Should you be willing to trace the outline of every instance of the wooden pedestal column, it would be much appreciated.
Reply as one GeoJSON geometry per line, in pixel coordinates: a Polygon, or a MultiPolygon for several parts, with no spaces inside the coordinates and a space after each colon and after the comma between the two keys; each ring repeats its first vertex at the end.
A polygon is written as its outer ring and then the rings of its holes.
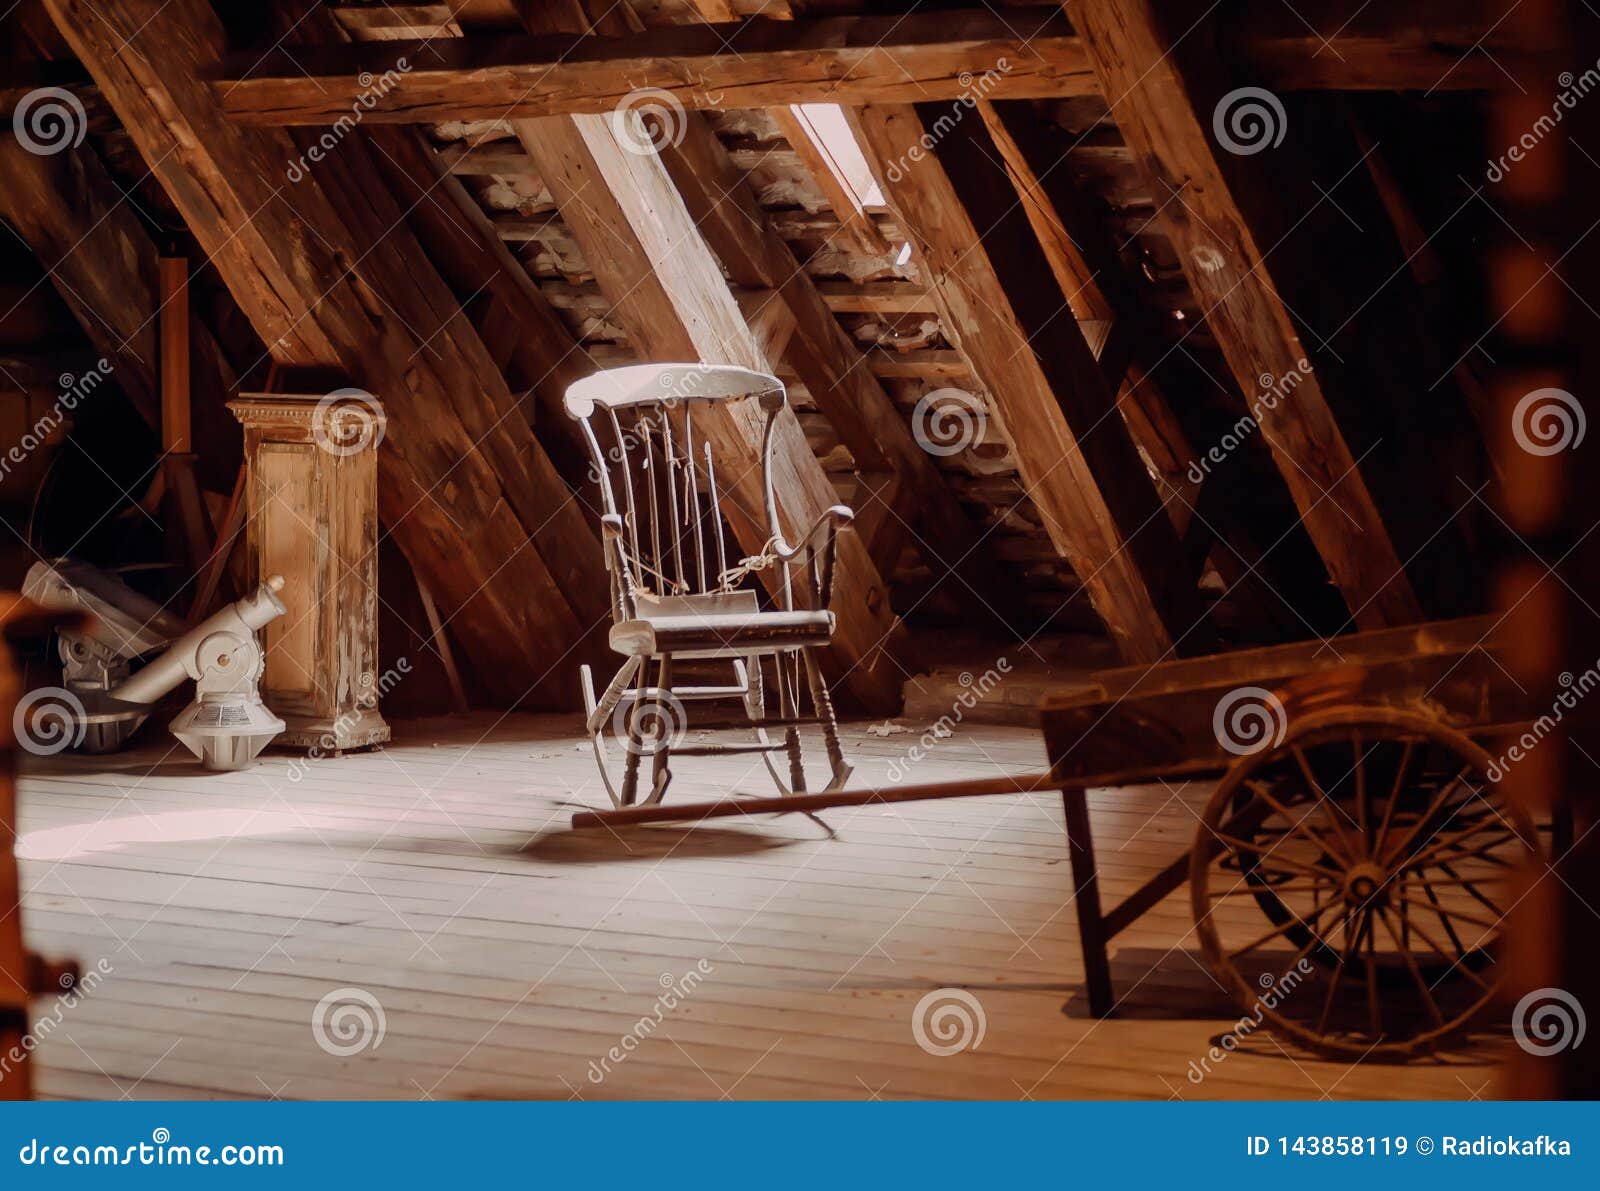
{"type": "Polygon", "coordinates": [[[262,694],[268,706],[289,725],[276,744],[325,754],[380,745],[391,737],[380,713],[377,640],[377,564],[376,457],[386,422],[380,404],[357,389],[324,396],[245,394],[228,405],[243,425],[246,469],[247,549],[251,584],[276,573],[285,578],[281,596],[288,611],[261,632],[266,655],[262,694]]]}

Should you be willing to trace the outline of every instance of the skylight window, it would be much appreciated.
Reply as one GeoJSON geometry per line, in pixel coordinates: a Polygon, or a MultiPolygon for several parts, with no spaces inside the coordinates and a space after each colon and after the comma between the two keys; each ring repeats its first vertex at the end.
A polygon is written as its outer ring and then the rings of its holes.
{"type": "Polygon", "coordinates": [[[853,193],[863,208],[882,208],[887,205],[840,106],[835,104],[794,104],[794,111],[807,125],[817,146],[829,159],[835,177],[853,193]]]}

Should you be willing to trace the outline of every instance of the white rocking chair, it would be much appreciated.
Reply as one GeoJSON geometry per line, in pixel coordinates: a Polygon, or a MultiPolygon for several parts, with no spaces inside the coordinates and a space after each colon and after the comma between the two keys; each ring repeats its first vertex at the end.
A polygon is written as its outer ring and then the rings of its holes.
{"type": "Polygon", "coordinates": [[[568,387],[565,410],[582,424],[603,506],[601,528],[614,617],[608,644],[626,660],[599,699],[587,664],[581,670],[589,733],[607,792],[618,807],[658,803],[671,782],[670,757],[759,753],[780,793],[806,792],[800,727],[820,725],[830,769],[829,790],[842,789],[853,768],[846,762],[817,651],[830,643],[836,619],[829,609],[836,532],[854,519],[849,507],[827,508],[796,544],[790,544],[778,523],[772,466],[773,431],[787,400],[783,384],[771,375],[731,366],[674,364],[633,366],[603,371],[568,387]],[[767,541],[761,552],[729,564],[715,462],[710,442],[694,427],[695,407],[754,398],[765,416],[761,449],[764,517],[739,509],[750,524],[766,523],[767,541]],[[690,702],[741,699],[746,719],[731,723],[697,723],[693,727],[749,729],[751,742],[684,745],[690,702]],[[673,662],[678,658],[727,660],[733,669],[731,685],[673,686],[673,662]],[[763,666],[770,663],[777,693],[776,715],[768,712],[763,666]],[[616,737],[624,750],[619,781],[608,756],[607,735],[616,737]],[[769,574],[770,608],[748,581],[752,574],[769,574]],[[639,771],[643,757],[651,758],[651,782],[640,798],[639,771]],[[787,754],[787,779],[773,759],[778,751],[787,754]],[[802,714],[802,690],[809,694],[811,714],[802,714]],[[782,742],[771,741],[767,729],[782,729],[782,742]]]}

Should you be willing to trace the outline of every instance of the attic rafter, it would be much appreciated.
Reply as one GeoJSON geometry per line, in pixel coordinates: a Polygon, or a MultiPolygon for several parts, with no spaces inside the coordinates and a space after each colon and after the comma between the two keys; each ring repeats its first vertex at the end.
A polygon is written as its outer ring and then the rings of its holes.
{"type": "Polygon", "coordinates": [[[1026,101],[979,102],[978,110],[1013,183],[1050,266],[1080,321],[1108,321],[1095,352],[1136,442],[1172,492],[1166,497],[1169,515],[1181,536],[1192,518],[1198,488],[1185,474],[1195,457],[1163,392],[1145,369],[1154,365],[1159,348],[1157,321],[1128,281],[1127,268],[1090,197],[1079,191],[1065,165],[1061,145],[1050,137],[1044,118],[1026,101]]]}
{"type": "MultiPolygon", "coordinates": [[[[566,471],[570,477],[586,470],[587,450],[576,425],[566,416],[562,402],[566,388],[600,366],[590,359],[532,277],[499,236],[492,221],[458,178],[460,161],[474,150],[463,144],[437,153],[419,129],[383,127],[367,130],[378,167],[400,201],[410,227],[455,293],[468,303],[466,311],[513,391],[531,390],[538,410],[535,428],[540,442],[561,462],[577,464],[566,471]]],[[[416,26],[404,23],[423,16],[386,6],[375,8],[324,8],[318,0],[278,0],[277,25],[291,42],[338,34],[356,41],[386,41],[415,35],[416,26]]],[[[460,36],[461,30],[445,6],[428,6],[428,19],[440,22],[421,31],[431,36],[460,36]]],[[[497,163],[531,170],[531,159],[518,147],[514,162],[497,163]]],[[[591,619],[604,611],[599,602],[584,611],[591,619]]]]}
{"type": "Polygon", "coordinates": [[[1197,484],[1191,471],[1198,458],[1167,395],[1151,375],[1168,350],[1156,318],[1130,281],[1130,270],[1093,197],[1079,187],[1062,157],[1077,141],[1053,130],[1034,105],[1026,101],[981,102],[978,108],[1021,198],[1047,258],[1065,293],[1078,296],[1084,315],[1112,320],[1097,354],[1136,444],[1160,477],[1168,512],[1198,574],[1208,558],[1228,587],[1250,592],[1255,611],[1280,621],[1287,613],[1282,595],[1271,589],[1273,576],[1250,563],[1260,561],[1253,534],[1219,497],[1216,486],[1230,482],[1225,473],[1197,484]],[[1220,529],[1222,542],[1211,543],[1212,529],[1220,529]]]}
{"type": "MultiPolygon", "coordinates": [[[[614,123],[606,117],[578,116],[515,125],[569,226],[579,240],[614,313],[643,358],[655,360],[709,360],[771,370],[723,276],[659,159],[621,142],[614,123]]],[[[844,671],[844,683],[865,706],[880,711],[898,706],[904,671],[890,660],[906,650],[905,632],[889,606],[887,585],[857,534],[841,536],[832,605],[837,618],[833,652],[844,671]]],[[[792,411],[779,420],[773,456],[780,515],[786,525],[803,529],[837,500],[792,411]]],[[[724,503],[725,511],[759,509],[759,429],[752,410],[711,406],[702,428],[728,463],[727,478],[734,500],[724,503]]],[[[763,545],[764,529],[749,516],[730,515],[730,523],[744,550],[757,554],[763,545]]]]}
{"type": "MultiPolygon", "coordinates": [[[[14,137],[0,137],[0,213],[35,255],[95,350],[113,366],[117,383],[148,424],[159,430],[161,418],[157,311],[160,305],[157,278],[158,246],[90,145],[68,146],[51,155],[31,154],[14,137]]],[[[208,327],[197,319],[191,326],[190,361],[193,391],[209,396],[228,393],[237,379],[208,327]]]]}
{"type": "MultiPolygon", "coordinates": [[[[1360,628],[1420,621],[1422,612],[1388,530],[1337,421],[1296,326],[1277,289],[1262,245],[1230,186],[1231,171],[1247,168],[1241,158],[1224,164],[1210,130],[1215,96],[1195,93],[1177,63],[1150,0],[1074,0],[1069,9],[1108,94],[1116,96],[1114,115],[1129,143],[1173,200],[1161,204],[1163,223],[1200,305],[1242,392],[1258,393],[1261,377],[1303,376],[1290,399],[1260,410],[1260,426],[1309,533],[1360,628]]],[[[1266,196],[1273,191],[1263,176],[1256,187],[1266,196]]]]}
{"type": "MultiPolygon", "coordinates": [[[[894,471],[898,490],[885,517],[891,544],[900,540],[896,527],[915,526],[921,535],[915,547],[941,583],[949,572],[961,577],[948,594],[985,616],[1016,614],[1013,598],[1004,590],[1004,575],[928,453],[922,450],[879,380],[862,363],[862,355],[788,245],[772,228],[750,187],[708,124],[690,117],[675,142],[661,147],[661,156],[701,233],[738,284],[771,286],[793,314],[796,326],[785,357],[863,471],[875,470],[873,461],[894,471]]],[[[894,562],[894,549],[875,556],[886,578],[894,562]]]]}
{"type": "MultiPolygon", "coordinates": [[[[600,550],[586,519],[522,424],[501,376],[419,248],[380,179],[358,173],[354,155],[328,154],[297,184],[286,180],[301,156],[286,133],[239,129],[222,114],[198,75],[226,46],[225,32],[207,0],[128,0],[111,7],[80,0],[46,0],[51,17],[91,73],[248,317],[281,363],[336,368],[373,391],[385,404],[389,425],[380,456],[379,513],[476,663],[479,677],[496,696],[514,701],[532,692],[553,706],[572,702],[570,684],[551,667],[587,630],[540,554],[554,536],[588,543],[582,555],[561,559],[562,566],[599,570],[600,550]]],[[[603,591],[598,572],[585,579],[603,591]]]]}
{"type": "Polygon", "coordinates": [[[946,123],[939,138],[929,138],[917,108],[870,106],[851,112],[853,125],[882,190],[920,250],[919,260],[947,330],[996,404],[1018,459],[1019,472],[1056,548],[1078,575],[1093,606],[1129,662],[1153,662],[1167,655],[1194,624],[1199,611],[1192,587],[1173,563],[1179,543],[1092,351],[1051,275],[1038,269],[1027,223],[977,116],[946,123]],[[937,140],[932,152],[908,151],[929,139],[937,140]]]}

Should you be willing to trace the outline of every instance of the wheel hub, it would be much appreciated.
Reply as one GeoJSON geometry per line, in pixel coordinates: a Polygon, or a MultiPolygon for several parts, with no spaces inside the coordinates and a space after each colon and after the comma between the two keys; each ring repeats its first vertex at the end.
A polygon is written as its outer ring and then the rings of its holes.
{"type": "Polygon", "coordinates": [[[1343,892],[1346,903],[1352,907],[1360,907],[1375,903],[1386,904],[1389,874],[1384,867],[1374,862],[1366,861],[1354,865],[1346,872],[1343,892]]]}

